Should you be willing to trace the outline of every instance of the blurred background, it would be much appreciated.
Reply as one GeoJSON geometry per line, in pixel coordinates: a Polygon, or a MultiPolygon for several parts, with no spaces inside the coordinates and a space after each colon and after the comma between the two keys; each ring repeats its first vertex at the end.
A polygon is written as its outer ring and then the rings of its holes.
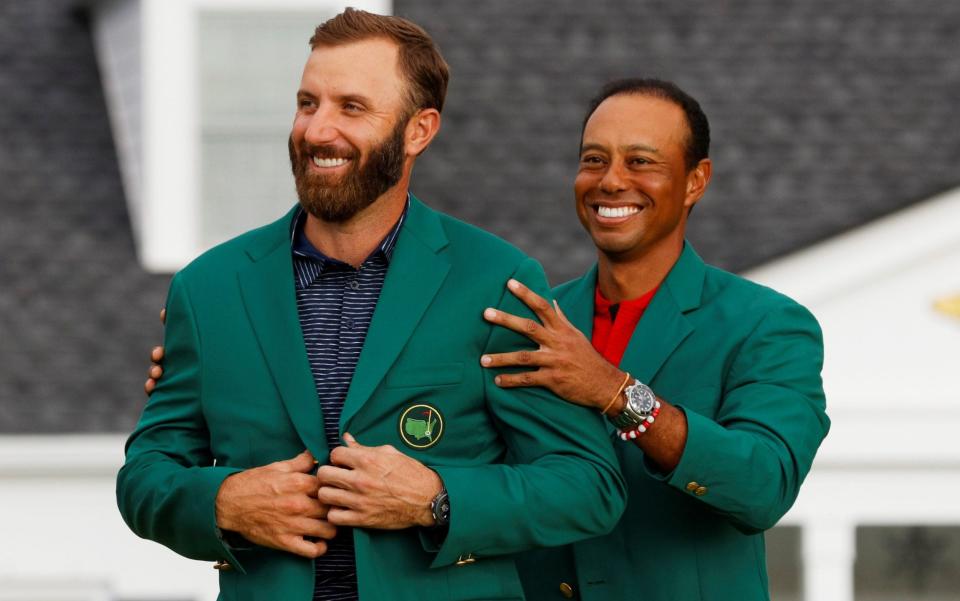
{"type": "Polygon", "coordinates": [[[593,247],[574,216],[572,186],[584,106],[605,81],[619,76],[655,76],[675,81],[700,101],[711,122],[714,177],[692,220],[688,237],[706,261],[778,288],[811,308],[824,327],[827,358],[824,376],[833,428],[793,511],[767,536],[772,598],[781,601],[960,600],[960,238],[960,130],[956,118],[960,87],[960,4],[954,0],[814,0],[774,3],[760,0],[506,1],[376,0],[345,3],[321,0],[1,0],[0,5],[0,542],[0,601],[213,600],[217,589],[216,572],[128,533],[114,507],[113,476],[122,461],[122,442],[140,414],[149,349],[163,340],[159,319],[171,273],[213,244],[278,217],[296,202],[286,149],[297,86],[314,26],[349,5],[411,18],[435,37],[453,72],[440,135],[416,166],[412,191],[430,205],[499,234],[542,261],[555,285],[580,274],[594,261],[593,247]]]}

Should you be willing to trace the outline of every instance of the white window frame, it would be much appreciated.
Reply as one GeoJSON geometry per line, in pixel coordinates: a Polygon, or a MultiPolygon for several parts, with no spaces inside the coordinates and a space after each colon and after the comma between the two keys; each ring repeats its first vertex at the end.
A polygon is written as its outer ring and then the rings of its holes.
{"type": "Polygon", "coordinates": [[[347,5],[379,14],[391,14],[392,0],[141,0],[142,54],[142,184],[139,210],[130,212],[133,219],[140,219],[133,229],[138,233],[138,247],[141,263],[148,271],[170,273],[180,268],[204,250],[201,229],[201,184],[199,170],[201,136],[198,64],[198,21],[201,13],[220,11],[306,12],[327,9],[338,11],[347,5]]]}

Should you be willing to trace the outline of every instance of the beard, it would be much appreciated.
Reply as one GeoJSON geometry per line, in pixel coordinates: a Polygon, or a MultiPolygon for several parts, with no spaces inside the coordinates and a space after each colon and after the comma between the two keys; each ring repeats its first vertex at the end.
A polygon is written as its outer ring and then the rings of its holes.
{"type": "Polygon", "coordinates": [[[402,176],[404,161],[404,133],[407,119],[401,118],[390,134],[378,145],[372,149],[366,161],[359,163],[360,152],[352,146],[346,151],[334,145],[314,146],[304,142],[296,149],[291,135],[288,141],[288,149],[297,192],[301,206],[310,214],[323,221],[337,223],[345,222],[367,207],[399,181],[402,176]],[[314,156],[322,158],[346,158],[350,160],[350,169],[342,175],[327,176],[311,172],[310,165],[314,156]]]}

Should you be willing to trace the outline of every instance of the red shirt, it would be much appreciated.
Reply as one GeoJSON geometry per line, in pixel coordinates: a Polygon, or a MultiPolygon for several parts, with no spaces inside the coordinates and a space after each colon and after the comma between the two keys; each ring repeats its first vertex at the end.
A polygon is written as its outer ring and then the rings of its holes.
{"type": "Polygon", "coordinates": [[[660,286],[658,286],[638,298],[629,300],[614,304],[604,297],[597,286],[595,293],[595,307],[592,340],[593,347],[608,361],[614,365],[619,365],[623,355],[638,322],[660,286]],[[611,310],[613,306],[617,306],[615,319],[611,310]]]}

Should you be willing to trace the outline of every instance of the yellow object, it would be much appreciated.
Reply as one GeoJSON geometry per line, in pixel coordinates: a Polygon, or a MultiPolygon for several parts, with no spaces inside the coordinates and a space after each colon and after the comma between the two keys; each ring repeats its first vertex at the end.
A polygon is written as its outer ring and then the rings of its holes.
{"type": "Polygon", "coordinates": [[[960,318],[960,295],[956,295],[939,299],[934,302],[934,309],[939,312],[952,317],[960,318]]]}

